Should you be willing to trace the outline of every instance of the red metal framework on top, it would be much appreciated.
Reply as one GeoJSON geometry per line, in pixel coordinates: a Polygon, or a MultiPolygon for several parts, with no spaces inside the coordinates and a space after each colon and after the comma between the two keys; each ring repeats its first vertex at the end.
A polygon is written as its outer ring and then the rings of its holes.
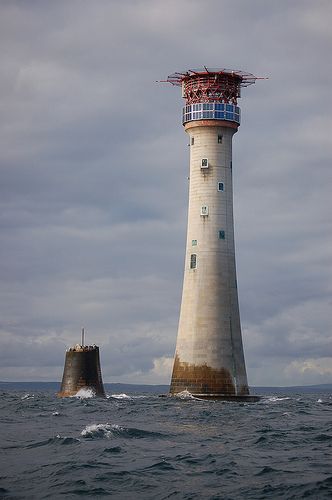
{"type": "Polygon", "coordinates": [[[258,78],[251,74],[242,71],[225,69],[212,69],[204,67],[203,69],[196,69],[183,72],[177,72],[169,76],[166,81],[174,85],[182,86],[182,93],[188,105],[199,103],[218,102],[237,104],[237,100],[240,96],[240,91],[241,87],[246,87],[255,83],[258,78]]]}

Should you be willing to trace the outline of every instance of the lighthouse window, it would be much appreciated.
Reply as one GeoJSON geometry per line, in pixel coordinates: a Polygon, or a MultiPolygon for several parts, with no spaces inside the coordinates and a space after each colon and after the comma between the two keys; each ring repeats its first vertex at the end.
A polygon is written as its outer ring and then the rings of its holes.
{"type": "Polygon", "coordinates": [[[205,103],[203,104],[203,108],[204,112],[206,110],[213,110],[214,106],[214,104],[212,103],[205,103]]]}
{"type": "Polygon", "coordinates": [[[201,169],[208,168],[208,158],[202,158],[201,161],[201,168],[203,168],[201,169]]]}
{"type": "Polygon", "coordinates": [[[201,216],[208,216],[209,211],[208,206],[204,205],[205,206],[201,206],[201,216]]]}
{"type": "Polygon", "coordinates": [[[192,137],[191,140],[191,145],[194,145],[194,137],[192,137]]]}
{"type": "Polygon", "coordinates": [[[223,230],[219,230],[218,235],[219,233],[219,239],[223,239],[224,241],[225,237],[225,231],[223,230]]]}
{"type": "Polygon", "coordinates": [[[225,107],[225,105],[220,103],[216,103],[215,105],[215,109],[219,111],[224,111],[225,107]]]}
{"type": "Polygon", "coordinates": [[[218,191],[224,191],[224,183],[222,182],[218,182],[218,191]]]}
{"type": "Polygon", "coordinates": [[[234,121],[239,124],[240,122],[240,108],[232,104],[210,103],[195,103],[197,104],[188,105],[183,108],[183,114],[182,119],[183,123],[194,120],[211,119],[223,120],[227,120],[234,121]]]}
{"type": "Polygon", "coordinates": [[[191,269],[195,269],[197,266],[197,255],[195,254],[191,254],[190,259],[190,267],[191,269]]]}
{"type": "Polygon", "coordinates": [[[218,143],[222,143],[222,135],[218,135],[218,143]]]}
{"type": "Polygon", "coordinates": [[[192,246],[197,246],[197,240],[193,239],[195,240],[192,240],[192,246]]]}

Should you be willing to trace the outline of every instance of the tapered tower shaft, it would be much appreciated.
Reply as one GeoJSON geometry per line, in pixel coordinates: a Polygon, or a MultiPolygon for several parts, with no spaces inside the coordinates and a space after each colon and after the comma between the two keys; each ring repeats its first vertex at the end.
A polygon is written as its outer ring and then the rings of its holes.
{"type": "Polygon", "coordinates": [[[243,351],[236,274],[233,215],[232,160],[232,139],[240,124],[240,110],[237,105],[237,99],[240,95],[240,88],[256,81],[252,75],[226,70],[211,70],[205,69],[173,74],[168,81],[174,84],[181,84],[186,104],[183,110],[183,124],[189,137],[190,155],[189,200],[187,236],[183,290],[177,341],[170,391],[173,395],[185,390],[202,397],[229,399],[250,399],[243,351]]]}
{"type": "Polygon", "coordinates": [[[82,331],[82,345],[77,344],[66,352],[63,376],[60,390],[58,393],[58,397],[70,397],[76,395],[81,389],[91,389],[96,396],[106,397],[103,385],[100,362],[99,349],[96,345],[90,346],[84,345],[84,331],[82,331]]]}

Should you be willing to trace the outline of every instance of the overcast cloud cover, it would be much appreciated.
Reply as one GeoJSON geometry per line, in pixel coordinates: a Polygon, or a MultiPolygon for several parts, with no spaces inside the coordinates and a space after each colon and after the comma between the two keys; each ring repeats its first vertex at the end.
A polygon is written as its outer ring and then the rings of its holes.
{"type": "Polygon", "coordinates": [[[331,174],[332,0],[105,0],[25,1],[0,0],[1,63],[0,68],[1,243],[0,250],[0,331],[1,339],[0,380],[61,380],[65,349],[79,340],[81,326],[86,326],[88,342],[100,345],[104,382],[168,383],[175,345],[181,293],[186,225],[188,152],[187,139],[180,122],[182,101],[179,88],[155,83],[175,71],[205,66],[239,69],[270,78],[242,91],[242,124],[234,139],[233,173],[238,277],[242,325],[249,381],[251,385],[288,385],[332,382],[331,301],[332,279],[331,174]]]}

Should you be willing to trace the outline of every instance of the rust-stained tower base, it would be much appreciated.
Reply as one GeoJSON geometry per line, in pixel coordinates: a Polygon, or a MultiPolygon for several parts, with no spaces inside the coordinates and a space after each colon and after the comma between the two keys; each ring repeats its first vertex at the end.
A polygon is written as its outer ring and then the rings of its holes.
{"type": "Polygon", "coordinates": [[[99,347],[95,346],[76,345],[68,350],[66,353],[64,371],[62,381],[61,388],[57,395],[59,397],[67,397],[74,396],[82,389],[89,389],[93,391],[96,396],[105,397],[105,393],[103,385],[101,372],[99,352],[99,347]]]}
{"type": "Polygon", "coordinates": [[[252,74],[223,69],[210,69],[204,68],[171,75],[167,80],[172,84],[182,86],[182,95],[186,101],[183,110],[183,125],[189,137],[190,155],[189,202],[185,267],[182,300],[177,341],[170,392],[176,394],[187,391],[200,398],[245,401],[255,401],[260,398],[249,394],[241,332],[236,274],[233,218],[232,163],[232,139],[240,123],[240,110],[237,104],[241,88],[254,83],[256,79],[252,74]]]}

